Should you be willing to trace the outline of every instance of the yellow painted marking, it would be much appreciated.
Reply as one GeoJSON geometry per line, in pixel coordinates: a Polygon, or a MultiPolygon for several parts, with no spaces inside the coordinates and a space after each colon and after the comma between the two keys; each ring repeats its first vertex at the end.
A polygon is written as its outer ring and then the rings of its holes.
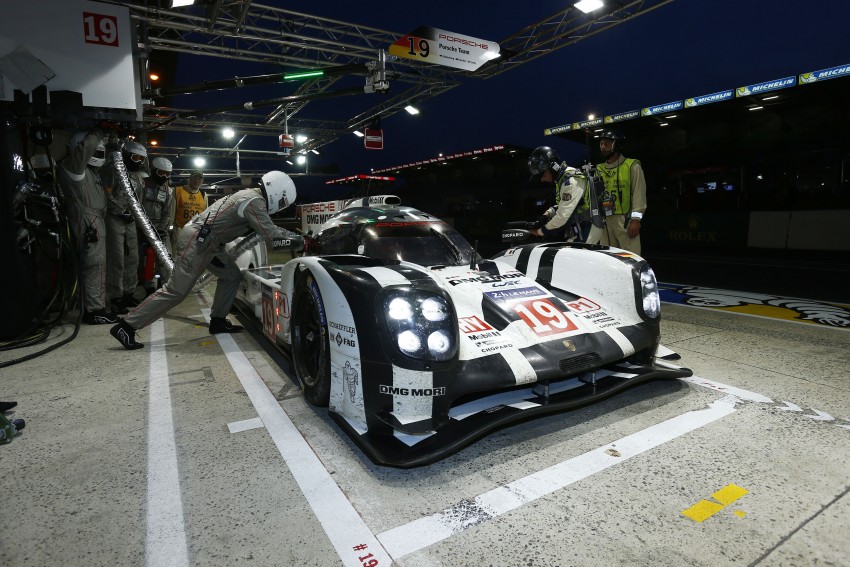
{"type": "Polygon", "coordinates": [[[702,522],[710,517],[724,508],[724,506],[720,504],[706,500],[702,500],[682,512],[683,515],[698,522],[702,522]]]}
{"type": "Polygon", "coordinates": [[[791,321],[798,321],[813,324],[819,324],[815,321],[802,319],[800,314],[793,310],[782,307],[762,305],[745,304],[741,306],[734,306],[717,308],[720,310],[729,311],[751,315],[755,315],[791,321]]]}
{"type": "Polygon", "coordinates": [[[207,346],[218,343],[214,340],[209,340],[211,341],[200,341],[200,346],[207,346]]]}
{"type": "MultiPolygon", "coordinates": [[[[685,510],[681,512],[681,514],[698,522],[702,522],[726,507],[748,493],[748,490],[734,484],[730,484],[713,493],[712,497],[717,501],[702,500],[685,510]]],[[[747,513],[737,510],[733,512],[740,517],[744,517],[747,513]]]]}
{"type": "Polygon", "coordinates": [[[712,495],[715,500],[726,506],[737,500],[749,492],[748,490],[733,484],[730,484],[719,490],[712,495]]]}

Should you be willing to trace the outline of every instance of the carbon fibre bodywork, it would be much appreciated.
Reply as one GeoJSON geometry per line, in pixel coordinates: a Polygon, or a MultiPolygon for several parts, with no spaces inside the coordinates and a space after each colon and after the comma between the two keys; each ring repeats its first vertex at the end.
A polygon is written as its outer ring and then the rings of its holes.
{"type": "MultiPolygon", "coordinates": [[[[322,346],[328,350],[329,414],[375,463],[399,467],[421,466],[443,458],[494,430],[519,421],[591,403],[646,381],[690,376],[691,372],[655,358],[659,337],[659,317],[646,293],[656,283],[644,259],[614,248],[540,243],[508,249],[491,260],[482,260],[442,221],[403,206],[378,210],[398,226],[381,227],[382,221],[367,223],[351,244],[355,251],[377,250],[368,238],[394,240],[403,253],[406,244],[401,234],[410,229],[410,238],[435,237],[424,253],[430,265],[412,262],[401,253],[321,254],[334,247],[320,244],[313,249],[322,255],[298,257],[281,266],[244,270],[238,304],[261,322],[267,338],[287,351],[308,329],[292,318],[292,298],[308,293],[321,312],[316,314],[322,346]],[[445,263],[434,263],[434,247],[454,245],[445,263]]],[[[349,212],[349,220],[375,219],[375,210],[349,212]]]]}

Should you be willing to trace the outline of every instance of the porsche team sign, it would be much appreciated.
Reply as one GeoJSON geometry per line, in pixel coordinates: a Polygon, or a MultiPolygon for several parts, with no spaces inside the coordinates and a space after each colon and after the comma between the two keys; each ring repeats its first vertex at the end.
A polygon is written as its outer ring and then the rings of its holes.
{"type": "Polygon", "coordinates": [[[425,26],[420,26],[411,33],[400,38],[388,48],[390,55],[471,71],[475,70],[488,60],[494,59],[499,56],[499,45],[493,42],[425,26]]]}

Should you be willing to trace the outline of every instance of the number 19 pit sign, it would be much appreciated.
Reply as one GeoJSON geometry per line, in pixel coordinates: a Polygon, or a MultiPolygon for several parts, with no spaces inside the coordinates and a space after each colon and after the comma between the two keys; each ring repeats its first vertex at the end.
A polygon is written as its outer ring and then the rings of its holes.
{"type": "Polygon", "coordinates": [[[425,26],[420,26],[409,34],[402,37],[389,47],[389,54],[401,57],[470,71],[474,71],[484,63],[499,56],[499,47],[497,43],[425,26]]]}

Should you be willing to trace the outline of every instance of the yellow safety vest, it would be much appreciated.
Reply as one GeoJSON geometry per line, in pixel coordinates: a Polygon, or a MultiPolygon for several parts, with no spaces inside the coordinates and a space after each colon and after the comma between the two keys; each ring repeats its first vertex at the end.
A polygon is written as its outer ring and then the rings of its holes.
{"type": "Polygon", "coordinates": [[[617,168],[607,168],[605,163],[597,165],[597,171],[603,180],[605,185],[605,191],[612,194],[615,200],[614,215],[623,215],[628,214],[631,210],[631,186],[630,167],[638,160],[626,158],[617,168]]]}
{"type": "Polygon", "coordinates": [[[180,186],[175,189],[175,227],[181,228],[199,214],[205,209],[205,202],[203,192],[199,191],[192,193],[184,186],[180,186]]]}

